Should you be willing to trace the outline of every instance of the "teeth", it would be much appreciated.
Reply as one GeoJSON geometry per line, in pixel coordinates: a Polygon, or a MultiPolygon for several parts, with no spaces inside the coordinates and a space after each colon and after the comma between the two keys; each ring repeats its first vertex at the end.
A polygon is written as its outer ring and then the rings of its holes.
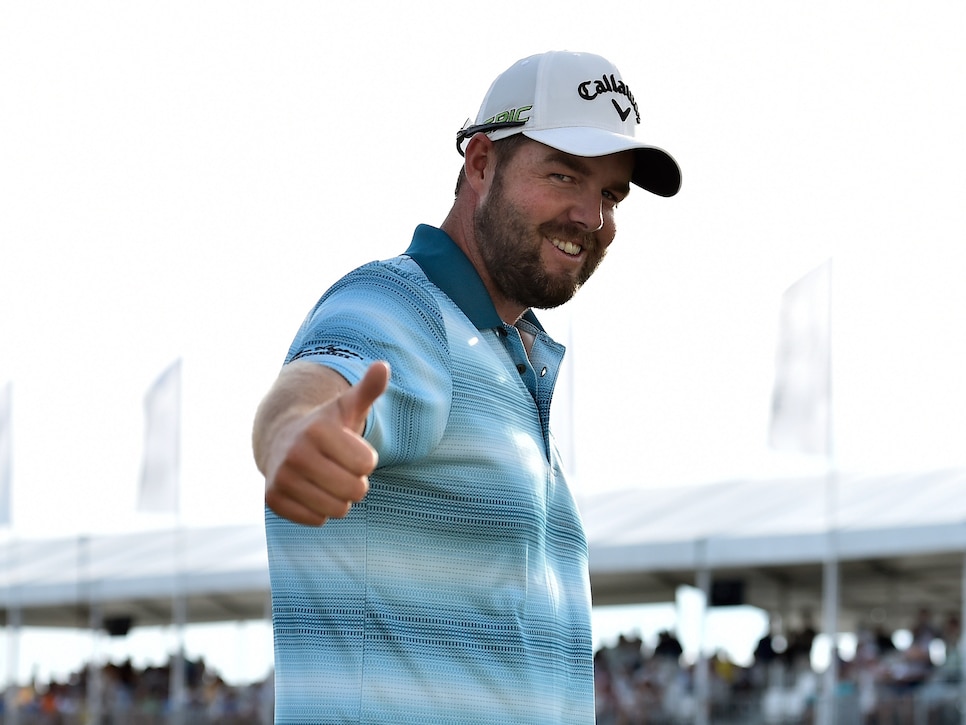
{"type": "Polygon", "coordinates": [[[550,239],[552,244],[559,249],[569,255],[576,256],[582,251],[582,247],[569,241],[564,241],[557,239],[550,239]]]}

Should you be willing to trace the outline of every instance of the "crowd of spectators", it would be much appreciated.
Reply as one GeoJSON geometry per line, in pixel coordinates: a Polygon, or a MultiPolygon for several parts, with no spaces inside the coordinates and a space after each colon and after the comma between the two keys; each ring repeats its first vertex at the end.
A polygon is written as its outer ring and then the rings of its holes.
{"type": "MultiPolygon", "coordinates": [[[[938,627],[929,611],[923,609],[906,631],[888,633],[872,627],[858,631],[854,652],[838,658],[838,710],[844,714],[837,722],[861,725],[886,725],[959,723],[958,699],[960,686],[959,619],[951,615],[938,627]]],[[[814,628],[806,616],[799,627],[785,634],[777,630],[760,638],[751,663],[739,665],[721,651],[712,656],[707,666],[709,709],[712,723],[799,725],[812,722],[822,677],[813,664],[814,628]]],[[[635,636],[622,635],[614,646],[600,648],[595,654],[598,725],[669,725],[695,722],[698,670],[672,631],[661,631],[652,643],[635,636]]],[[[259,725],[271,721],[272,679],[243,686],[230,686],[201,659],[185,663],[186,697],[183,724],[259,725]]],[[[106,664],[100,671],[101,725],[161,725],[169,722],[171,665],[138,669],[129,662],[106,664]]],[[[87,700],[91,670],[85,667],[62,682],[32,683],[18,690],[19,725],[75,725],[90,722],[87,700]]]]}
{"type": "MultiPolygon", "coordinates": [[[[211,723],[230,725],[260,725],[271,721],[272,680],[241,686],[227,684],[218,673],[208,668],[203,659],[186,661],[184,667],[186,688],[181,720],[184,725],[204,725],[211,723]]],[[[99,690],[101,694],[100,710],[100,725],[167,725],[171,720],[170,686],[171,682],[171,662],[164,666],[136,668],[128,661],[120,664],[110,663],[101,668],[99,690]]],[[[87,667],[74,673],[64,680],[47,683],[34,682],[19,688],[16,698],[19,725],[78,725],[91,722],[91,711],[87,702],[91,669],[87,667]]]]}
{"type": "MultiPolygon", "coordinates": [[[[886,634],[881,628],[866,628],[857,633],[854,653],[838,654],[837,722],[859,725],[887,725],[960,723],[960,628],[958,616],[949,616],[942,626],[936,626],[930,613],[924,609],[908,629],[886,634]]],[[[757,644],[752,662],[739,666],[723,652],[716,653],[707,664],[708,709],[713,723],[796,725],[814,722],[823,673],[815,667],[813,648],[816,632],[806,617],[801,627],[786,634],[776,632],[765,635],[757,644]]],[[[697,666],[688,660],[673,632],[664,631],[649,645],[636,636],[621,636],[615,645],[598,650],[595,655],[598,725],[653,725],[694,722],[698,706],[697,666]]]]}

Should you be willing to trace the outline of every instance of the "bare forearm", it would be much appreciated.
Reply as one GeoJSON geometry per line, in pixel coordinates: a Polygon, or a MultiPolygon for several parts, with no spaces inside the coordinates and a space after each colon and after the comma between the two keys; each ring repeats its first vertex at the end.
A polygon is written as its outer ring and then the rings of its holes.
{"type": "Polygon", "coordinates": [[[350,388],[349,383],[340,375],[330,368],[311,362],[296,361],[284,367],[279,376],[257,409],[254,421],[252,439],[254,458],[259,470],[265,475],[271,443],[286,426],[302,418],[314,409],[332,400],[350,388]]]}

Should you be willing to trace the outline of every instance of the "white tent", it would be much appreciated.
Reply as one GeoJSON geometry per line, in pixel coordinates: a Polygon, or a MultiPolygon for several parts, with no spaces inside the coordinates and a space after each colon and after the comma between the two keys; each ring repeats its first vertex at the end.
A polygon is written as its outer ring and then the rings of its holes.
{"type": "MultiPolygon", "coordinates": [[[[671,602],[679,585],[695,585],[698,571],[710,571],[714,581],[729,583],[743,602],[781,613],[822,609],[822,564],[832,547],[841,569],[841,630],[857,627],[874,608],[880,610],[888,627],[907,626],[922,606],[938,614],[961,610],[964,553],[966,542],[966,469],[913,474],[781,480],[738,480],[691,487],[648,488],[602,494],[581,502],[590,548],[591,577],[595,604],[671,602]]],[[[269,585],[264,533],[261,525],[191,529],[157,530],[131,534],[31,541],[7,541],[0,583],[5,610],[18,610],[23,626],[88,627],[90,607],[97,605],[105,621],[131,619],[133,626],[171,623],[174,599],[185,596],[188,622],[227,621],[266,617],[269,585]]]]}
{"type": "Polygon", "coordinates": [[[88,627],[90,610],[95,605],[106,624],[122,627],[127,619],[131,625],[168,625],[174,621],[173,604],[182,597],[187,604],[187,620],[192,623],[266,618],[269,599],[269,583],[264,531],[260,525],[209,528],[156,530],[120,535],[90,536],[47,540],[14,540],[7,543],[0,585],[7,611],[18,610],[23,626],[49,626],[88,627]]]}
{"type": "Polygon", "coordinates": [[[886,629],[910,625],[921,607],[937,613],[961,612],[964,552],[966,548],[966,470],[945,470],[926,473],[775,480],[734,480],[703,486],[634,490],[596,497],[581,504],[589,537],[594,603],[671,601],[679,584],[695,585],[697,571],[710,571],[714,580],[730,582],[745,602],[779,614],[822,609],[822,564],[830,557],[839,561],[841,606],[840,631],[855,630],[874,609],[886,629]]]}

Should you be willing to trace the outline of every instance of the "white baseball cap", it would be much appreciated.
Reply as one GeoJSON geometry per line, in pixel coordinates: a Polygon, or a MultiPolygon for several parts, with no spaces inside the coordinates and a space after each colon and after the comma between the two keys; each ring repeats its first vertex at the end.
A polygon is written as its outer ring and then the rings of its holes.
{"type": "Polygon", "coordinates": [[[635,149],[636,159],[632,182],[657,195],[669,197],[677,193],[681,184],[681,172],[675,160],[665,151],[635,139],[635,129],[640,123],[640,110],[633,94],[616,67],[609,61],[598,55],[565,51],[552,51],[521,59],[497,77],[486,94],[474,124],[467,123],[457,134],[457,147],[462,154],[462,143],[478,132],[486,132],[493,141],[520,133],[534,140],[569,154],[588,157],[601,156],[635,149]]]}

